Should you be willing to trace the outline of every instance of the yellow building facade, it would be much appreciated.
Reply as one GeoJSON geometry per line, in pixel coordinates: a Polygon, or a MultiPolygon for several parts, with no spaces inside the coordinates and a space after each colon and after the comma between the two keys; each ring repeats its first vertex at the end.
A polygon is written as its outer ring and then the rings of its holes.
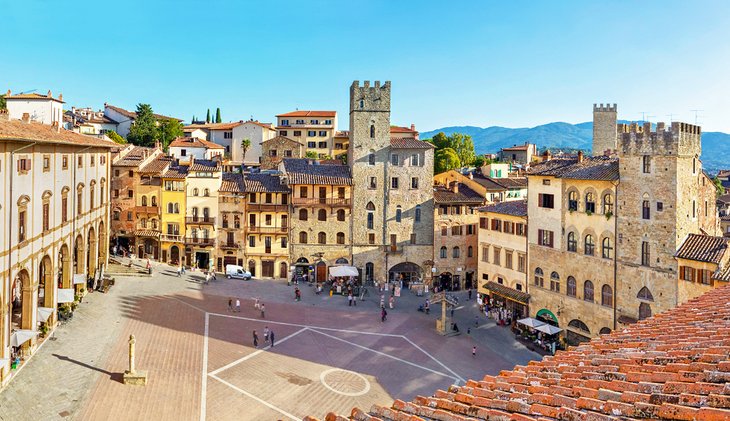
{"type": "Polygon", "coordinates": [[[185,241],[186,189],[187,166],[170,166],[161,176],[160,204],[161,208],[161,225],[162,231],[160,238],[161,260],[175,266],[183,264],[187,265],[191,264],[184,260],[185,241]]]}

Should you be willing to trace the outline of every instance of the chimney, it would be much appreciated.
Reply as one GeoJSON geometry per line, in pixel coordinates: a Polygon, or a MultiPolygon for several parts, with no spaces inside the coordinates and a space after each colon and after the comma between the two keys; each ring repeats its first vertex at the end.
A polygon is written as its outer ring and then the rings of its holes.
{"type": "Polygon", "coordinates": [[[21,120],[25,123],[29,123],[30,121],[30,114],[28,113],[23,113],[22,116],[21,120]]]}
{"type": "Polygon", "coordinates": [[[63,93],[59,94],[59,101],[63,101],[63,96],[62,94],[63,93]]]}
{"type": "Polygon", "coordinates": [[[459,191],[459,183],[458,181],[454,181],[452,185],[452,190],[454,193],[458,193],[459,191]]]}
{"type": "Polygon", "coordinates": [[[6,93],[6,97],[12,96],[11,95],[11,91],[9,88],[6,93]]]}
{"type": "Polygon", "coordinates": [[[52,98],[52,95],[51,90],[48,90],[47,95],[48,98],[52,98]]]}
{"type": "Polygon", "coordinates": [[[550,152],[549,149],[545,149],[547,150],[543,153],[543,161],[549,161],[551,158],[552,157],[550,152]]]}
{"type": "Polygon", "coordinates": [[[416,125],[412,123],[410,127],[411,132],[412,131],[416,131],[415,126],[416,125]]]}
{"type": "Polygon", "coordinates": [[[578,163],[583,162],[584,158],[584,154],[583,151],[579,151],[578,154],[578,163]]]}

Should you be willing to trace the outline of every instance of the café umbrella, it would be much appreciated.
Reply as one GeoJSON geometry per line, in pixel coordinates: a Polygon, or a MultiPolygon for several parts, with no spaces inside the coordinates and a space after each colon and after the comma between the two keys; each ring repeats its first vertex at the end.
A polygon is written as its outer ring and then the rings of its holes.
{"type": "Polygon", "coordinates": [[[37,335],[38,333],[37,331],[21,329],[22,330],[17,330],[13,332],[10,338],[10,345],[13,347],[18,347],[20,346],[37,335]]]}
{"type": "Polygon", "coordinates": [[[558,333],[562,331],[563,329],[557,327],[549,324],[543,324],[543,325],[536,327],[535,330],[545,333],[549,335],[553,335],[558,333]]]}
{"type": "Polygon", "coordinates": [[[527,318],[521,319],[516,322],[518,323],[532,328],[536,328],[540,326],[545,325],[545,323],[539,320],[529,317],[527,318]]]}

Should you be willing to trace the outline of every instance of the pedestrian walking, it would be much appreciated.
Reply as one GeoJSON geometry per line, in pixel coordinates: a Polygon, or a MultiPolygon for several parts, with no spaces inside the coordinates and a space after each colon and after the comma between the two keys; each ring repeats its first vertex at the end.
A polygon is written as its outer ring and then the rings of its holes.
{"type": "Polygon", "coordinates": [[[394,302],[395,300],[393,296],[392,295],[389,299],[389,308],[392,309],[394,308],[394,302]]]}
{"type": "Polygon", "coordinates": [[[270,330],[269,330],[268,326],[265,326],[264,333],[264,339],[265,343],[268,343],[269,341],[270,330]]]}
{"type": "Polygon", "coordinates": [[[237,298],[235,302],[235,311],[240,313],[240,300],[237,298]]]}
{"type": "Polygon", "coordinates": [[[454,315],[454,308],[452,305],[450,312],[450,315],[453,319],[454,315]]]}
{"type": "Polygon", "coordinates": [[[177,273],[177,277],[181,277],[182,270],[180,266],[178,266],[176,271],[177,273]]]}
{"type": "Polygon", "coordinates": [[[183,275],[186,274],[186,269],[184,265],[181,265],[181,271],[183,275]]]}
{"type": "Polygon", "coordinates": [[[472,356],[475,357],[476,355],[476,350],[477,350],[476,346],[473,346],[472,351],[472,356]]]}
{"type": "Polygon", "coordinates": [[[477,314],[475,317],[475,327],[478,327],[479,318],[477,314]]]}
{"type": "Polygon", "coordinates": [[[381,294],[380,301],[380,306],[383,310],[385,307],[385,299],[384,294],[381,294]]]}
{"type": "Polygon", "coordinates": [[[260,305],[260,312],[262,320],[264,317],[265,319],[265,306],[262,302],[260,305]]]}
{"type": "Polygon", "coordinates": [[[253,332],[253,343],[255,348],[259,347],[258,346],[258,335],[255,329],[253,332]]]}
{"type": "Polygon", "coordinates": [[[274,347],[274,343],[275,339],[274,332],[272,331],[270,331],[269,336],[272,348],[274,347]]]}
{"type": "Polygon", "coordinates": [[[257,311],[260,307],[259,299],[260,298],[256,297],[254,302],[254,306],[257,311]]]}
{"type": "Polygon", "coordinates": [[[352,306],[353,298],[352,293],[349,293],[348,296],[348,306],[352,306]]]}
{"type": "Polygon", "coordinates": [[[471,287],[468,291],[468,299],[471,300],[472,296],[472,291],[471,287]]]}
{"type": "Polygon", "coordinates": [[[234,311],[233,310],[233,302],[232,298],[229,298],[228,303],[228,312],[234,311]]]}
{"type": "Polygon", "coordinates": [[[381,322],[385,322],[387,318],[387,312],[384,307],[381,310],[381,322]]]}

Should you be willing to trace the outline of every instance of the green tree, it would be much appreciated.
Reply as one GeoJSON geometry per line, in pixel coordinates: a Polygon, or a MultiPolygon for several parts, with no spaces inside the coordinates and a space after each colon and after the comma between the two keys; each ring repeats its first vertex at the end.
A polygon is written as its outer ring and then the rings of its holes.
{"type": "Polygon", "coordinates": [[[218,123],[222,123],[221,115],[220,110],[220,108],[218,108],[216,109],[216,113],[215,122],[218,123]]]}
{"type": "Polygon", "coordinates": [[[716,177],[712,179],[713,182],[716,188],[717,197],[718,196],[725,194],[725,189],[722,185],[722,183],[720,179],[716,176],[716,177]]]}
{"type": "Polygon", "coordinates": [[[3,95],[0,95],[0,110],[4,110],[6,109],[6,105],[5,94],[1,94],[3,95]]]}
{"type": "Polygon", "coordinates": [[[451,141],[451,139],[442,132],[440,132],[433,136],[430,143],[433,143],[436,149],[453,148],[454,146],[451,141]]]}
{"type": "Polygon", "coordinates": [[[246,138],[245,138],[241,140],[242,156],[241,160],[243,164],[244,161],[245,163],[245,157],[247,150],[251,147],[251,143],[250,139],[246,138]]]}
{"type": "Polygon", "coordinates": [[[196,118],[194,114],[191,120],[191,124],[195,124],[196,118]]]}
{"type": "Polygon", "coordinates": [[[163,150],[167,150],[170,143],[176,138],[184,136],[183,129],[183,124],[177,120],[173,119],[168,119],[161,121],[157,129],[157,139],[162,144],[163,150]]]}
{"type": "Polygon", "coordinates": [[[454,133],[449,137],[451,146],[456,152],[459,157],[460,162],[462,166],[468,166],[472,164],[476,158],[473,141],[471,136],[458,133],[454,133]]]}
{"type": "Polygon", "coordinates": [[[313,151],[307,151],[305,154],[305,158],[315,159],[319,159],[319,156],[317,152],[313,151]]]}
{"type": "Polygon", "coordinates": [[[481,155],[480,155],[476,157],[472,164],[473,166],[478,168],[484,165],[485,165],[487,160],[481,155]]]}
{"type": "Polygon", "coordinates": [[[155,141],[158,137],[157,122],[154,116],[151,106],[148,104],[137,104],[137,115],[134,122],[131,126],[127,138],[130,143],[140,146],[153,146],[155,141]]]}
{"type": "Polygon", "coordinates": [[[208,109],[207,112],[206,119],[206,123],[210,123],[211,121],[210,109],[208,109]]]}
{"type": "Polygon", "coordinates": [[[127,142],[124,138],[114,131],[112,130],[113,131],[108,131],[106,132],[106,136],[108,137],[113,141],[118,144],[127,144],[127,142]]]}
{"type": "Polygon", "coordinates": [[[443,148],[435,151],[434,158],[434,170],[435,174],[445,172],[452,169],[456,169],[461,167],[461,163],[458,155],[454,149],[450,148],[443,148]]]}

